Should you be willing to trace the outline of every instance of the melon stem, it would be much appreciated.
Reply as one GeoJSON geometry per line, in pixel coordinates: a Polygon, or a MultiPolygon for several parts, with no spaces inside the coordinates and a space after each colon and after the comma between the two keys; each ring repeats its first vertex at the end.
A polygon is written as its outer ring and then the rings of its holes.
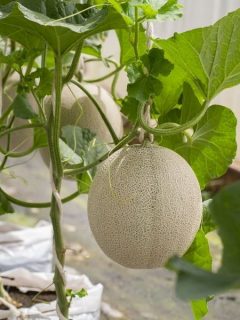
{"type": "Polygon", "coordinates": [[[194,127],[204,116],[207,110],[209,105],[209,101],[206,101],[203,105],[203,107],[199,114],[198,114],[190,120],[183,124],[172,123],[168,123],[162,124],[162,129],[160,126],[157,128],[153,128],[149,126],[145,119],[144,111],[145,109],[145,104],[141,104],[139,105],[138,114],[138,118],[140,126],[146,131],[155,135],[166,135],[164,136],[172,135],[183,132],[187,129],[194,127]]]}

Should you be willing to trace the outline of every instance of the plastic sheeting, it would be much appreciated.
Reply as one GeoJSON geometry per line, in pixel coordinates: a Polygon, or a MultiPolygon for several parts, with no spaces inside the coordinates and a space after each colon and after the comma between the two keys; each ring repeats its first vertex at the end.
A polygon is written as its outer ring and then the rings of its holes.
{"type": "MultiPolygon", "coordinates": [[[[80,298],[73,298],[69,313],[69,318],[76,320],[98,320],[100,315],[102,293],[103,287],[101,284],[93,285],[87,276],[83,275],[73,275],[69,274],[65,276],[67,281],[66,287],[78,292],[83,288],[87,290],[88,294],[86,297],[80,298]]],[[[0,274],[3,278],[3,285],[18,287],[20,291],[24,292],[33,291],[40,292],[47,288],[47,291],[54,291],[54,286],[52,285],[53,279],[53,273],[32,272],[22,268],[18,268],[0,274]]],[[[56,312],[56,301],[48,303],[39,303],[30,308],[21,308],[14,311],[9,310],[5,311],[0,311],[0,319],[6,318],[10,320],[17,320],[23,318],[26,320],[39,320],[43,319],[54,320],[58,319],[56,312]]]]}
{"type": "Polygon", "coordinates": [[[15,225],[4,222],[0,222],[0,272],[17,268],[23,267],[31,271],[38,271],[51,272],[52,268],[52,228],[50,224],[44,221],[40,221],[34,228],[22,228],[15,225]]]}
{"type": "Polygon", "coordinates": [[[50,224],[44,221],[40,221],[34,228],[22,228],[15,225],[4,222],[0,222],[0,272],[16,268],[23,267],[31,271],[36,271],[51,272],[52,268],[52,228],[50,224]]]}

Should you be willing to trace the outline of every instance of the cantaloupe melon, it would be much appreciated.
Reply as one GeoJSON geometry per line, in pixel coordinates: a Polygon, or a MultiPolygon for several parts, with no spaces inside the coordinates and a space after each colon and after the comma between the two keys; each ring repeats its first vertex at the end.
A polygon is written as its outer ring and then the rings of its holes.
{"type": "MultiPolygon", "coordinates": [[[[15,152],[22,152],[32,147],[33,141],[33,129],[22,129],[24,130],[13,132],[11,135],[10,151],[15,152]]],[[[9,79],[6,84],[6,88],[4,90],[3,95],[3,99],[2,114],[8,108],[16,96],[17,92],[17,85],[19,80],[19,76],[17,73],[13,73],[13,74],[9,79]]],[[[28,124],[27,120],[16,118],[13,127],[16,127],[28,124]]],[[[32,94],[28,94],[28,100],[33,109],[37,110],[36,102],[32,94]]],[[[1,138],[0,139],[0,144],[3,149],[6,150],[7,144],[7,140],[6,136],[1,138]]]]}
{"type": "MultiPolygon", "coordinates": [[[[103,142],[107,144],[113,141],[108,129],[101,117],[96,107],[86,94],[75,85],[73,84],[67,84],[62,91],[62,103],[61,110],[62,114],[61,121],[61,126],[74,125],[91,130],[103,142]]],[[[97,101],[111,124],[118,137],[121,138],[123,134],[123,124],[121,114],[118,107],[108,92],[101,87],[89,84],[84,84],[84,88],[90,92],[97,101]]],[[[49,157],[47,149],[41,149],[41,154],[45,163],[49,165],[49,157]]],[[[47,114],[50,114],[51,104],[51,98],[47,97],[45,104],[45,109],[47,114]]]]}
{"type": "Polygon", "coordinates": [[[98,244],[105,254],[117,263],[130,268],[154,268],[163,266],[171,256],[184,254],[191,244],[200,225],[202,213],[202,204],[201,191],[196,176],[186,161],[176,153],[169,149],[152,145],[147,146],[133,145],[117,151],[99,166],[91,187],[88,200],[88,214],[91,230],[98,244]]]}

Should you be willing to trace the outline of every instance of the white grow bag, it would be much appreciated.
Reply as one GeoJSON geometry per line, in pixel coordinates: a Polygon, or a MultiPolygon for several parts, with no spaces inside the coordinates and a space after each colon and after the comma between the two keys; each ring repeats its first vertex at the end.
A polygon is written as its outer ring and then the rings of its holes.
{"type": "Polygon", "coordinates": [[[0,222],[0,272],[16,268],[23,267],[31,271],[51,272],[52,268],[52,228],[50,224],[44,221],[40,221],[34,228],[25,228],[4,222],[0,222]]]}
{"type": "MultiPolygon", "coordinates": [[[[93,285],[86,275],[66,275],[67,282],[66,287],[76,291],[78,291],[83,288],[87,290],[88,296],[81,298],[73,298],[69,312],[69,319],[76,320],[98,320],[100,316],[101,303],[103,287],[101,284],[93,285]]],[[[29,291],[33,291],[40,292],[48,287],[47,291],[54,291],[54,285],[49,286],[53,281],[53,274],[49,273],[31,272],[25,269],[20,268],[4,272],[0,274],[3,278],[3,284],[7,286],[12,286],[16,287],[21,291],[25,293],[29,291]]],[[[0,319],[16,320],[20,319],[29,320],[58,320],[58,317],[56,313],[56,301],[48,303],[40,303],[28,308],[21,308],[16,311],[7,310],[1,311],[0,309],[0,319]]]]}
{"type": "MultiPolygon", "coordinates": [[[[0,222],[0,277],[3,276],[2,281],[4,285],[18,288],[20,291],[25,292],[31,291],[40,292],[48,287],[47,291],[54,291],[53,281],[52,264],[52,226],[47,222],[41,221],[33,228],[25,228],[4,222],[0,222]]],[[[66,273],[67,283],[66,287],[78,292],[83,288],[87,289],[88,295],[83,298],[73,298],[71,305],[69,319],[76,320],[98,320],[100,316],[102,294],[103,288],[102,284],[93,285],[86,275],[82,275],[66,273]]],[[[52,320],[58,320],[56,312],[56,301],[48,303],[39,303],[30,308],[24,308],[12,310],[0,310],[0,319],[17,320],[39,320],[43,319],[52,320]]]]}

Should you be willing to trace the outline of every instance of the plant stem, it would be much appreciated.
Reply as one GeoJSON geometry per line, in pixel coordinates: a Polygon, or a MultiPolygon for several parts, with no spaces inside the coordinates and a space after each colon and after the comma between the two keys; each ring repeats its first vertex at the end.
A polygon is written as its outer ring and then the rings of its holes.
{"type": "Polygon", "coordinates": [[[119,72],[117,72],[114,76],[111,87],[111,93],[113,97],[113,98],[116,102],[118,98],[117,99],[116,92],[116,87],[119,77],[119,72]]]}
{"type": "Polygon", "coordinates": [[[13,106],[12,103],[2,115],[0,119],[0,123],[1,125],[4,121],[9,115],[13,109],[13,106]]]}
{"type": "Polygon", "coordinates": [[[44,127],[43,124],[39,123],[31,123],[33,124],[28,124],[12,128],[7,129],[1,132],[0,130],[0,137],[4,136],[5,135],[19,130],[31,128],[37,128],[44,127]]]}
{"type": "MultiPolygon", "coordinates": [[[[48,208],[51,206],[51,202],[41,202],[43,203],[28,202],[18,199],[8,194],[0,188],[0,193],[4,194],[7,199],[12,203],[22,207],[29,208],[48,208]]],[[[62,199],[62,203],[66,203],[76,198],[80,194],[80,190],[79,190],[62,199]]]]}
{"type": "Polygon", "coordinates": [[[137,61],[139,58],[138,50],[139,34],[139,30],[138,13],[138,7],[136,6],[134,10],[135,10],[135,30],[134,30],[135,32],[134,45],[133,45],[134,47],[135,57],[137,61]]]}
{"type": "Polygon", "coordinates": [[[131,141],[136,137],[137,131],[137,125],[135,125],[131,132],[125,137],[109,152],[105,154],[98,159],[94,162],[88,165],[84,166],[80,166],[76,165],[71,168],[67,169],[64,170],[64,174],[67,175],[76,175],[84,172],[94,167],[100,163],[105,160],[115,152],[131,141]]]}
{"type": "Polygon", "coordinates": [[[54,109],[49,118],[48,135],[48,139],[51,163],[52,167],[52,177],[53,189],[50,214],[53,228],[54,239],[55,259],[55,267],[54,282],[57,298],[57,306],[62,315],[68,320],[68,310],[69,306],[65,292],[65,283],[63,271],[65,260],[65,251],[61,225],[61,218],[62,210],[60,197],[60,193],[63,174],[59,145],[61,114],[61,102],[62,80],[62,59],[60,55],[55,55],[55,76],[54,91],[53,97],[55,97],[54,109]]]}
{"type": "Polygon", "coordinates": [[[175,123],[166,123],[161,125],[161,127],[157,128],[153,128],[149,127],[144,118],[144,110],[145,104],[143,104],[139,106],[138,117],[139,123],[142,128],[146,131],[155,135],[173,135],[181,132],[194,126],[195,125],[202,119],[206,112],[209,104],[210,103],[206,101],[203,106],[203,108],[200,113],[187,122],[183,124],[180,125],[175,123]]]}
{"type": "MultiPolygon", "coordinates": [[[[90,58],[86,60],[84,60],[85,65],[87,63],[94,62],[98,62],[102,61],[103,63],[103,59],[99,58],[90,58]]],[[[108,58],[104,58],[104,62],[105,61],[111,64],[112,64],[117,68],[119,66],[117,62],[113,60],[108,58]]],[[[122,67],[124,67],[123,65],[122,67]]]]}
{"type": "Polygon", "coordinates": [[[31,57],[31,58],[27,66],[27,67],[24,77],[28,76],[31,72],[35,59],[35,57],[31,57]]]}
{"type": "Polygon", "coordinates": [[[83,41],[81,41],[78,45],[76,50],[75,53],[72,63],[68,72],[64,80],[64,84],[65,83],[69,82],[72,78],[76,70],[77,66],[78,65],[81,53],[83,44],[83,41]]]}
{"type": "MultiPolygon", "coordinates": [[[[8,159],[9,155],[6,153],[4,156],[4,157],[0,166],[0,173],[3,170],[8,159]]],[[[8,134],[7,137],[7,152],[9,151],[11,142],[11,134],[8,134]]],[[[13,124],[15,117],[13,116],[9,123],[8,128],[11,128],[13,124]]]]}
{"type": "Polygon", "coordinates": [[[111,135],[115,144],[118,144],[119,142],[119,140],[111,124],[107,118],[105,114],[102,110],[100,106],[96,100],[79,82],[75,80],[71,80],[71,82],[77,86],[85,93],[95,106],[97,109],[97,110],[101,116],[103,120],[111,135]]]}
{"type": "Polygon", "coordinates": [[[124,66],[118,66],[116,69],[104,76],[94,79],[84,79],[85,82],[90,83],[100,82],[114,75],[120,71],[124,66]]]}
{"type": "Polygon", "coordinates": [[[33,144],[30,148],[21,152],[6,152],[5,155],[10,158],[20,158],[28,155],[32,153],[35,149],[34,145],[33,144]]]}

